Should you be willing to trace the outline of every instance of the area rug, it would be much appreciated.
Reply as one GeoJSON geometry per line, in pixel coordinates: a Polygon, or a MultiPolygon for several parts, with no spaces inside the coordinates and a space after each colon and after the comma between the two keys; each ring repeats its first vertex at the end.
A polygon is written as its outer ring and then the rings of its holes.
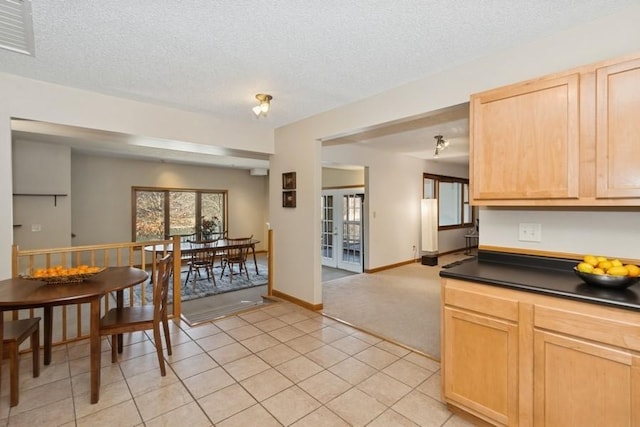
{"type": "MultiPolygon", "coordinates": [[[[194,287],[193,272],[188,282],[185,286],[186,271],[181,273],[181,280],[182,284],[181,291],[182,296],[181,301],[186,301],[248,288],[265,285],[268,279],[267,269],[258,264],[258,274],[252,264],[248,269],[249,273],[249,280],[244,272],[242,275],[234,274],[232,282],[226,273],[221,278],[219,269],[214,270],[216,285],[214,286],[213,281],[207,281],[206,273],[196,278],[194,287]]],[[[151,304],[153,296],[152,283],[148,282],[145,286],[145,299],[147,304],[151,304]]],[[[141,301],[142,286],[137,286],[133,289],[134,305],[139,305],[141,301]]],[[[170,286],[168,298],[170,302],[173,300],[173,286],[170,286]]],[[[129,297],[125,289],[125,302],[129,297]]]]}

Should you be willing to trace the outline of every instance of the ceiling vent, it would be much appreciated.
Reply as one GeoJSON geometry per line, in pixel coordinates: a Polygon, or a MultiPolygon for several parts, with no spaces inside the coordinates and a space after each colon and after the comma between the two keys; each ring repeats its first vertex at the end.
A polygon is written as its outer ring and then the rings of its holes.
{"type": "Polygon", "coordinates": [[[254,168],[250,170],[250,175],[253,176],[264,176],[268,175],[268,170],[265,168],[254,168]]]}
{"type": "Polygon", "coordinates": [[[31,0],[0,0],[0,47],[11,51],[34,56],[35,52],[31,6],[31,0]]]}

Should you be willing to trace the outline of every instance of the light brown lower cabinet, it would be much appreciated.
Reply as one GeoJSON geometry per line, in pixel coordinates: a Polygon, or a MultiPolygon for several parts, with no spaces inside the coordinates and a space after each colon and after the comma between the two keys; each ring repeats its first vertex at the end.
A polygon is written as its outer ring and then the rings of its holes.
{"type": "Polygon", "coordinates": [[[535,334],[534,416],[534,426],[638,426],[640,422],[638,418],[639,406],[633,404],[634,392],[638,392],[638,363],[640,359],[630,352],[602,345],[585,340],[536,330],[535,334]]]}
{"type": "Polygon", "coordinates": [[[446,331],[444,342],[447,362],[444,366],[444,376],[447,380],[444,384],[446,397],[466,408],[472,409],[476,414],[485,416],[488,420],[494,420],[504,425],[510,425],[517,414],[517,326],[511,322],[500,319],[448,307],[444,308],[446,331]]]}
{"type": "Polygon", "coordinates": [[[632,311],[451,279],[442,279],[442,394],[445,402],[491,424],[499,426],[640,426],[640,313],[632,311]]]}

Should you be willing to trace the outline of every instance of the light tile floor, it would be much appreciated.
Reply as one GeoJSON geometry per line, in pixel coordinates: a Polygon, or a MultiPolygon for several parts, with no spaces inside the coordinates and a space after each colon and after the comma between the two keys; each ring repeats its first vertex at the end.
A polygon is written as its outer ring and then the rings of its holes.
{"type": "Polygon", "coordinates": [[[3,382],[0,397],[0,425],[17,426],[214,426],[228,427],[269,426],[467,426],[471,424],[451,413],[440,400],[440,364],[431,359],[287,302],[278,302],[257,309],[193,327],[171,322],[172,356],[167,357],[169,365],[166,377],[161,377],[153,344],[146,332],[125,335],[125,347],[119,363],[110,363],[110,346],[107,339],[103,340],[101,388],[99,403],[89,404],[89,347],[87,341],[54,348],[52,364],[42,368],[40,378],[31,378],[30,355],[21,355],[20,404],[13,408],[9,408],[7,363],[3,363],[3,382]]]}

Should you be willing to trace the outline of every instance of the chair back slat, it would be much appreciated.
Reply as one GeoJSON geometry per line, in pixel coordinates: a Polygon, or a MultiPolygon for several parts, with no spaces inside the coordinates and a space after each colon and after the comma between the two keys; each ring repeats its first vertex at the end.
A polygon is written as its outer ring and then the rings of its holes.
{"type": "Polygon", "coordinates": [[[248,237],[236,238],[231,238],[225,239],[229,247],[226,257],[229,259],[235,260],[237,262],[245,262],[250,248],[250,244],[252,236],[248,237]]]}
{"type": "Polygon", "coordinates": [[[173,264],[173,255],[170,253],[157,261],[157,281],[154,287],[154,293],[153,297],[154,303],[154,322],[159,322],[163,317],[163,313],[166,312],[168,303],[168,296],[170,280],[173,264]]]}

